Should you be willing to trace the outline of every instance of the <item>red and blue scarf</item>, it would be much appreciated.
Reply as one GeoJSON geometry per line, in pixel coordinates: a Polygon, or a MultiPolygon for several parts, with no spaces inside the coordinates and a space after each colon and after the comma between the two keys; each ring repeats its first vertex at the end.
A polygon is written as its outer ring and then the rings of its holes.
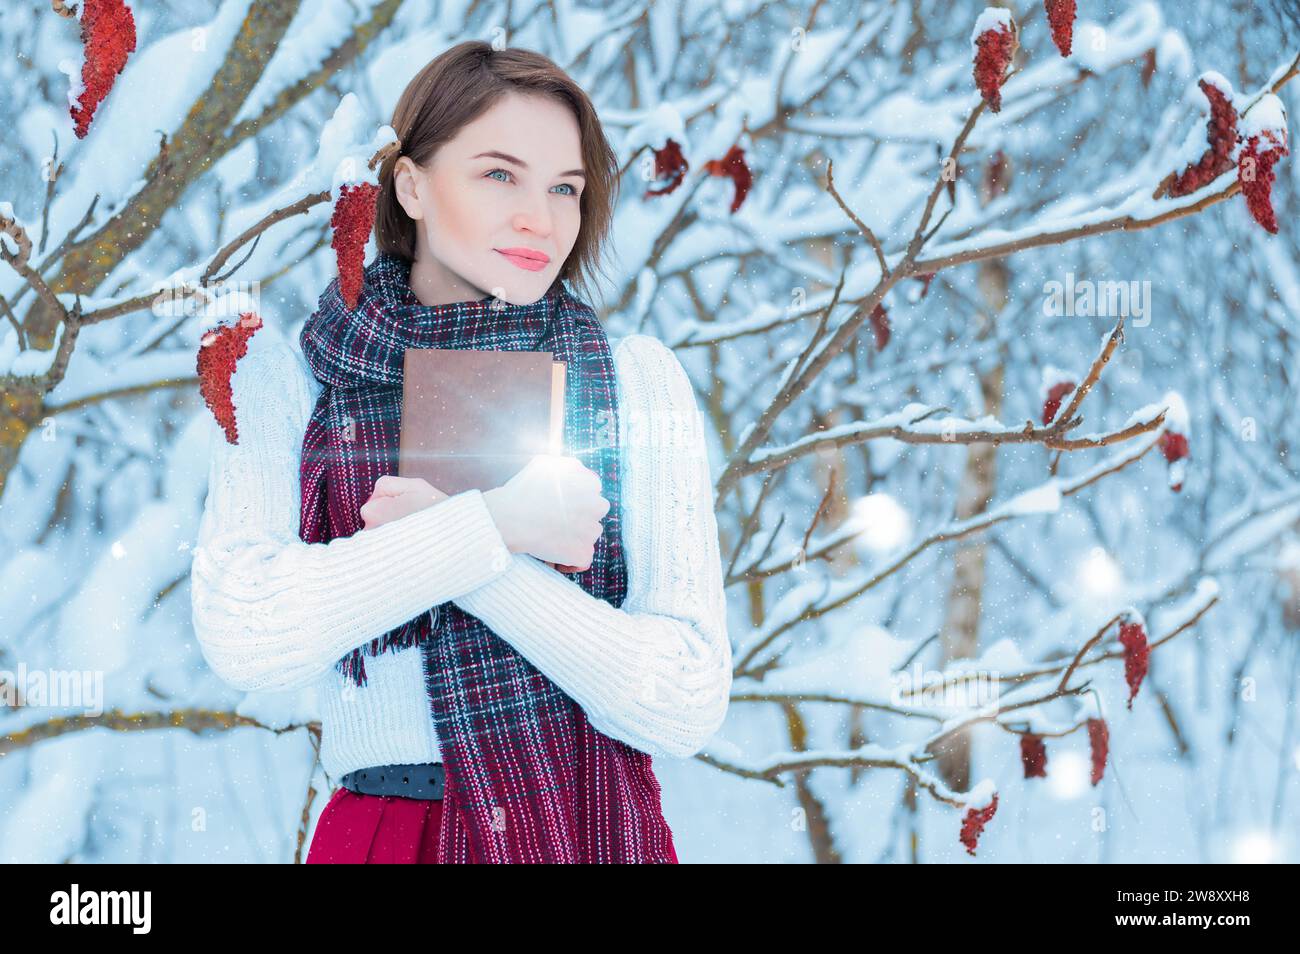
{"type": "MultiPolygon", "coordinates": [[[[365,686],[364,657],[419,645],[423,655],[425,682],[446,775],[438,862],[672,862],[672,835],[660,808],[660,790],[648,755],[593,728],[579,705],[477,617],[448,601],[355,649],[336,664],[341,674],[365,686]]],[[[301,331],[300,344],[310,367],[323,386],[304,435],[301,462],[301,539],[312,544],[347,537],[363,528],[359,511],[380,476],[397,473],[404,350],[409,347],[548,351],[567,364],[564,450],[599,475],[610,506],[589,569],[567,575],[591,595],[619,608],[627,593],[627,573],[621,538],[617,388],[611,349],[596,314],[557,281],[543,297],[527,305],[513,305],[492,297],[435,306],[422,305],[409,286],[410,262],[382,251],[366,269],[356,310],[348,310],[334,278],[301,331]]]]}

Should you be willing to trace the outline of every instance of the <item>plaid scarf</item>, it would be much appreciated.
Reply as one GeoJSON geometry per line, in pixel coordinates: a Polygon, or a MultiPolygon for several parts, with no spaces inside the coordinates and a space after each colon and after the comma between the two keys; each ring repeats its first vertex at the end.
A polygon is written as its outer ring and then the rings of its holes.
{"type": "MultiPolygon", "coordinates": [[[[339,672],[364,686],[364,656],[420,645],[425,682],[446,774],[438,862],[668,862],[672,836],[660,807],[660,789],[647,754],[595,730],[578,704],[478,618],[448,600],[357,648],[337,663],[339,672]]],[[[492,297],[437,306],[424,306],[409,288],[410,262],[383,252],[366,269],[356,311],[348,311],[334,278],[301,331],[300,346],[322,389],[304,435],[301,463],[301,539],[315,543],[348,536],[363,528],[359,511],[380,476],[397,473],[404,350],[408,348],[462,348],[480,350],[546,350],[567,363],[564,450],[598,474],[610,506],[589,569],[568,576],[594,597],[620,607],[628,584],[620,531],[616,381],[610,345],[595,313],[556,282],[543,298],[528,305],[511,305],[492,297]]]]}

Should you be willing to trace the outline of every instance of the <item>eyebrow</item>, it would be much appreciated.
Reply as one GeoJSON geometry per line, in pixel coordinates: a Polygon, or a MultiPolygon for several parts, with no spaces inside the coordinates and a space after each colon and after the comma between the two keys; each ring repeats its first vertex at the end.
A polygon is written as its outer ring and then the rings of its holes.
{"type": "MultiPolygon", "coordinates": [[[[494,150],[477,154],[470,158],[475,159],[485,157],[497,158],[503,160],[513,163],[524,169],[530,168],[527,163],[520,159],[503,152],[494,150]]],[[[560,173],[558,177],[569,177],[571,176],[583,178],[585,182],[586,177],[585,172],[579,168],[560,173]]]]}

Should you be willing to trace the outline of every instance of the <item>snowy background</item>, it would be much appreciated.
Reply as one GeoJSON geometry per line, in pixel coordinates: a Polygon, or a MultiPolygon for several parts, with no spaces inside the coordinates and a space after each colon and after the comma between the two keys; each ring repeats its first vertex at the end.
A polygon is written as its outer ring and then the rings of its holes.
{"type": "MultiPolygon", "coordinates": [[[[595,302],[612,337],[640,330],[673,345],[692,377],[709,427],[736,672],[728,723],[698,758],[655,763],[682,862],[1203,862],[1300,861],[1300,735],[1295,700],[1300,661],[1300,490],[1295,360],[1300,300],[1297,164],[1283,157],[1273,195],[1281,231],[1269,235],[1234,194],[1235,170],[1187,197],[1152,199],[1158,183],[1205,151],[1207,104],[1195,81],[1212,70],[1245,108],[1273,86],[1293,114],[1300,16],[1285,2],[1080,0],[1071,57],[1057,53],[1039,0],[1012,2],[1022,45],[998,113],[982,110],[946,180],[944,163],[976,103],[971,32],[986,4],[949,0],[794,2],[435,3],[425,0],[136,1],[137,47],[83,140],[72,134],[68,71],[81,61],[77,27],[42,3],[10,5],[1,21],[0,207],[33,241],[30,259],[63,307],[90,313],[64,366],[56,358],[62,325],[17,269],[0,261],[0,681],[29,690],[19,671],[94,672],[104,708],[0,698],[0,858],[25,862],[292,862],[327,799],[311,693],[242,695],[209,673],[190,630],[189,557],[206,491],[210,415],[198,395],[194,360],[203,332],[239,312],[228,300],[159,306],[157,291],[202,282],[216,252],[269,213],[333,186],[340,159],[364,152],[413,73],[448,46],[470,37],[545,51],[590,92],[625,169],[608,281],[595,302]],[[1120,281],[1139,291],[1067,438],[1147,428],[1101,447],[1058,449],[1010,438],[1041,419],[1046,389],[1062,378],[1080,382],[1110,342],[1116,315],[1052,309],[1053,288],[1120,281]],[[898,696],[900,672],[990,679],[1001,699],[923,706],[898,696]],[[1142,619],[1155,649],[1131,709],[1115,619],[1142,619]],[[881,257],[826,186],[830,159],[835,189],[896,268],[923,222],[916,262],[942,263],[929,285],[910,275],[882,285],[881,257]],[[690,168],[678,190],[647,200],[650,148],[680,142],[690,168]],[[744,148],[754,187],[734,214],[732,182],[701,171],[736,143],[744,148]],[[1111,747],[1103,781],[1090,785],[1087,717],[1105,718],[1111,747]],[[999,797],[973,858],[959,842],[964,806],[981,807],[999,797]],[[1024,778],[1019,732],[1046,736],[1046,778],[1024,778]],[[835,353],[769,421],[763,413],[832,344],[835,353]],[[939,759],[926,750],[952,718],[975,721],[939,759]],[[1190,456],[1171,468],[1156,441],[1168,430],[1186,434],[1190,456]],[[1071,680],[1072,692],[1055,693],[1062,668],[1106,626],[1071,680]],[[1129,215],[1139,227],[1076,232],[1129,215]]],[[[224,263],[274,333],[292,340],[335,270],[326,201],[277,222],[224,263]]]]}

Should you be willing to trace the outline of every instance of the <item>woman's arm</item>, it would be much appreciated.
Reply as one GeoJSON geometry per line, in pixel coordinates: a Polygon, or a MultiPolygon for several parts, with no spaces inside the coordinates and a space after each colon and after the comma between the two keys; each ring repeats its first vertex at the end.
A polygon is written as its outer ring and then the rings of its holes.
{"type": "Polygon", "coordinates": [[[479,491],[466,491],[397,520],[328,543],[306,544],[299,537],[301,444],[319,385],[288,345],[278,340],[256,342],[231,376],[239,443],[231,446],[213,421],[208,493],[191,570],[192,621],[203,655],[220,678],[239,690],[292,689],[310,684],[349,651],[438,605],[501,575],[509,565],[509,553],[479,491]]]}
{"type": "Polygon", "coordinates": [[[592,724],[604,733],[652,755],[689,756],[699,751],[724,720],[730,694],[732,665],[712,485],[702,420],[689,380],[673,352],[656,339],[640,334],[626,337],[616,351],[619,393],[622,535],[628,566],[628,593],[620,609],[590,595],[579,585],[529,554],[512,554],[510,570],[497,579],[453,599],[461,608],[482,619],[582,706],[592,724]]]}

